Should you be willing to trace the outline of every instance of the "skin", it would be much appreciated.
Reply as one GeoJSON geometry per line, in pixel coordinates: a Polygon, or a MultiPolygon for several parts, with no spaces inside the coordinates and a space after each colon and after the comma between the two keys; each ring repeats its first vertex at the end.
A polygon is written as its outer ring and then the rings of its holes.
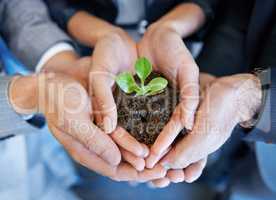
{"type": "MultiPolygon", "coordinates": [[[[132,67],[137,57],[136,44],[128,35],[125,31],[103,20],[93,16],[86,12],[82,11],[75,14],[70,20],[67,27],[70,34],[77,40],[86,46],[93,47],[94,51],[91,60],[89,71],[88,85],[89,95],[91,98],[94,110],[94,114],[97,125],[103,129],[106,134],[110,134],[115,131],[120,131],[120,135],[128,135],[128,138],[134,139],[131,135],[121,128],[117,129],[117,111],[112,92],[112,89],[114,85],[114,77],[122,71],[132,71],[132,67]]],[[[148,156],[149,150],[147,146],[136,142],[125,142],[132,145],[136,144],[136,147],[130,146],[124,148],[129,149],[137,148],[141,146],[143,147],[142,153],[138,154],[136,152],[130,151],[126,152],[122,150],[122,155],[124,160],[132,164],[136,169],[141,170],[145,165],[144,157],[148,156]]]]}
{"type": "Polygon", "coordinates": [[[237,91],[252,91],[247,94],[247,99],[260,99],[260,93],[258,81],[254,76],[245,74],[218,79],[208,76],[200,80],[204,97],[199,105],[199,72],[197,66],[182,40],[199,29],[204,24],[205,18],[201,9],[196,5],[187,3],[178,6],[158,21],[150,26],[141,41],[137,44],[122,30],[102,20],[83,12],[77,13],[70,21],[68,25],[69,33],[86,46],[95,47],[89,70],[90,74],[88,87],[92,100],[93,108],[97,108],[95,116],[98,125],[108,134],[112,133],[111,137],[119,146],[121,154],[129,164],[121,162],[118,166],[102,171],[105,167],[101,162],[96,166],[84,158],[80,158],[78,154],[73,154],[76,160],[80,160],[84,165],[110,177],[115,180],[140,181],[152,181],[152,185],[156,187],[167,187],[171,182],[176,183],[184,181],[190,183],[198,179],[206,165],[208,155],[221,147],[230,136],[234,126],[239,123],[250,119],[258,106],[258,102],[247,102],[237,91]],[[150,155],[144,160],[148,150],[137,151],[129,147],[140,146],[133,141],[122,144],[121,135],[129,139],[129,134],[117,125],[117,112],[112,93],[112,89],[114,85],[114,76],[123,71],[133,71],[134,62],[138,56],[144,56],[150,59],[153,64],[154,70],[161,73],[180,89],[181,100],[172,117],[150,150],[150,155]],[[190,134],[170,149],[171,144],[182,128],[184,128],[191,130],[190,134]],[[243,108],[242,116],[235,108],[243,108]],[[231,102],[238,102],[240,105],[230,106],[231,102]],[[220,137],[215,137],[215,130],[220,133],[220,137]],[[157,164],[161,158],[160,163],[164,168],[157,164]],[[243,83],[249,81],[249,86],[243,83]],[[145,166],[150,169],[143,170],[145,166]],[[209,127],[203,130],[202,127],[209,127]],[[160,173],[158,178],[158,168],[160,173]]]}
{"type": "MultiPolygon", "coordinates": [[[[170,185],[170,183],[178,183],[182,182],[191,183],[197,180],[201,175],[207,163],[207,157],[197,162],[192,164],[185,168],[181,169],[169,169],[166,175],[166,177],[158,179],[159,180],[154,180],[150,182],[150,186],[154,188],[162,188],[166,187],[170,185]]],[[[199,76],[200,82],[200,95],[202,100],[205,91],[216,78],[213,76],[209,74],[204,73],[200,73],[200,78],[199,76]]],[[[166,153],[166,154],[172,149],[170,148],[166,153]]]]}
{"type": "Polygon", "coordinates": [[[234,128],[238,124],[250,121],[261,105],[261,100],[262,96],[260,80],[252,74],[240,74],[216,79],[216,78],[210,75],[201,73],[200,78],[200,82],[202,94],[201,102],[198,110],[194,128],[192,132],[174,146],[169,152],[161,161],[160,163],[167,168],[171,168],[167,173],[166,177],[153,181],[151,186],[161,188],[168,186],[171,182],[175,183],[185,181],[189,183],[193,182],[199,178],[206,164],[206,157],[218,149],[229,139],[234,128]],[[196,162],[196,161],[203,158],[200,162],[196,162]]]}
{"type": "Polygon", "coordinates": [[[88,94],[84,87],[77,81],[67,75],[55,73],[41,73],[41,74],[23,77],[14,77],[9,88],[9,95],[11,104],[17,113],[23,114],[42,113],[45,115],[49,128],[52,133],[74,159],[81,164],[94,171],[118,181],[134,181],[143,182],[164,177],[167,171],[160,165],[156,165],[154,169],[148,169],[141,171],[141,164],[138,170],[129,164],[121,160],[121,153],[119,148],[122,148],[124,152],[133,152],[134,156],[144,153],[144,147],[140,146],[138,142],[127,134],[121,134],[122,130],[114,131],[111,136],[106,135],[102,130],[91,122],[92,111],[88,94]],[[118,146],[113,142],[117,140],[118,146]],[[131,145],[131,149],[127,148],[131,145]]]}
{"type": "Polygon", "coordinates": [[[258,78],[251,74],[238,74],[236,75],[216,79],[206,91],[203,99],[198,110],[194,128],[190,134],[189,134],[183,139],[162,159],[161,164],[173,169],[184,168],[197,160],[205,157],[219,149],[229,138],[234,128],[237,124],[246,122],[252,119],[254,115],[260,108],[262,95],[260,82],[258,78]]]}
{"type": "MultiPolygon", "coordinates": [[[[112,94],[113,79],[104,75],[93,76],[93,74],[101,72],[116,75],[122,71],[133,71],[133,65],[138,56],[147,55],[154,62],[155,69],[165,74],[169,80],[177,79],[176,83],[184,94],[191,94],[198,96],[196,89],[184,89],[180,86],[188,83],[198,85],[198,70],[180,37],[185,37],[200,28],[204,21],[204,15],[200,8],[193,4],[182,4],[174,9],[160,20],[160,25],[151,28],[138,46],[124,31],[102,20],[92,16],[85,12],[78,12],[70,20],[67,27],[71,35],[80,42],[95,49],[92,58],[81,58],[72,51],[63,52],[58,54],[45,64],[43,72],[37,75],[22,77],[18,76],[13,79],[10,85],[9,92],[10,102],[17,113],[24,114],[43,113],[45,116],[52,133],[76,161],[94,171],[118,181],[132,181],[145,182],[153,180],[157,181],[166,176],[176,182],[183,180],[178,178],[179,171],[170,170],[169,172],[160,165],[151,166],[150,169],[144,169],[146,163],[144,159],[150,153],[146,146],[139,143],[123,129],[117,126],[117,113],[112,94]],[[146,49],[151,46],[157,46],[157,41],[149,41],[156,36],[165,42],[159,47],[164,51],[159,53],[155,47],[147,53],[146,49]],[[168,49],[177,49],[166,59],[160,59],[168,49]],[[190,79],[179,77],[187,73],[195,75],[190,79]],[[179,56],[179,60],[172,62],[173,56],[179,56]],[[170,69],[166,69],[169,63],[173,63],[170,69]],[[97,126],[92,121],[97,121],[97,126]],[[110,108],[112,112],[107,112],[110,108]]],[[[199,100],[191,101],[184,99],[175,113],[179,126],[191,128],[193,123],[193,113],[199,100]],[[186,113],[189,117],[184,116],[185,120],[180,118],[178,110],[182,112],[183,107],[189,107],[193,111],[186,113]]],[[[164,148],[157,157],[161,159],[167,152],[169,148],[164,148]]]]}
{"type": "MultiPolygon", "coordinates": [[[[59,73],[67,75],[79,82],[87,90],[89,90],[89,73],[92,61],[90,57],[86,57],[80,58],[75,52],[71,51],[66,51],[61,53],[60,53],[55,56],[46,63],[42,70],[43,72],[48,73],[52,72],[55,73],[59,73]]],[[[148,147],[145,145],[138,143],[132,136],[122,129],[118,129],[114,131],[116,134],[112,133],[110,136],[113,142],[122,141],[124,153],[122,155],[123,160],[128,161],[135,168],[141,170],[141,166],[145,166],[145,162],[143,158],[147,156],[149,152],[148,147]],[[130,143],[132,145],[126,145],[130,143]],[[129,159],[133,158],[133,160],[129,159]]],[[[97,110],[98,106],[94,105],[96,109],[93,109],[93,116],[98,124],[100,124],[100,120],[96,113],[101,113],[97,110]]],[[[92,95],[89,95],[90,100],[92,95]]],[[[104,146],[101,148],[105,148],[104,146]]]]}
{"type": "MultiPolygon", "coordinates": [[[[146,168],[153,168],[156,164],[164,155],[177,135],[184,127],[189,130],[193,129],[194,117],[199,101],[199,70],[192,56],[186,47],[182,39],[190,35],[199,29],[204,24],[205,18],[203,12],[197,5],[186,3],[177,7],[148,28],[142,39],[138,44],[138,53],[140,57],[144,56],[150,59],[153,64],[154,70],[160,72],[169,80],[179,88],[180,92],[180,103],[176,108],[169,122],[165,127],[150,150],[150,155],[146,160],[146,168]],[[175,137],[169,137],[173,135],[175,137]]],[[[167,186],[172,182],[176,183],[185,181],[190,183],[196,180],[201,174],[206,164],[207,158],[202,158],[186,167],[186,169],[169,170],[166,177],[152,182],[152,186],[159,187],[163,187],[167,186]]],[[[168,168],[165,164],[164,168],[168,168]]]]}
{"type": "MultiPolygon", "coordinates": [[[[149,27],[142,40],[137,44],[121,29],[110,24],[85,12],[79,12],[71,18],[67,27],[72,36],[80,42],[87,46],[94,47],[94,51],[90,71],[90,78],[89,89],[92,100],[93,107],[98,109],[95,117],[98,125],[102,127],[105,133],[110,133],[116,129],[117,123],[117,112],[112,93],[112,89],[114,85],[114,77],[122,71],[128,71],[133,72],[134,62],[138,56],[145,56],[150,59],[154,66],[154,69],[162,73],[171,81],[179,87],[181,92],[181,102],[177,107],[172,118],[160,136],[161,139],[172,133],[176,135],[179,131],[185,127],[191,130],[193,126],[194,116],[198,104],[199,88],[199,72],[197,66],[182,40],[182,38],[186,37],[199,29],[204,24],[205,18],[203,11],[196,4],[186,3],[180,5],[163,17],[157,22],[149,27]],[[192,96],[192,99],[184,98],[187,96],[192,96]]],[[[169,137],[161,142],[159,138],[151,149],[150,155],[145,164],[147,168],[153,168],[158,161],[164,155],[172,141],[169,137]]],[[[131,160],[131,156],[123,153],[130,163],[135,163],[138,159],[131,160]]],[[[174,172],[170,172],[172,180],[174,172]]],[[[141,167],[137,165],[137,169],[141,167]]]]}

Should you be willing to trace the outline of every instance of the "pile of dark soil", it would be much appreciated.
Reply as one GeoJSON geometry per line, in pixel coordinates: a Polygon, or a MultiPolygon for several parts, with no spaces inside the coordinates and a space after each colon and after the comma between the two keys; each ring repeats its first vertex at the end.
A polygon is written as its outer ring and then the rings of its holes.
{"type": "MultiPolygon", "coordinates": [[[[131,134],[140,142],[145,144],[149,146],[152,145],[163,128],[169,120],[178,102],[179,96],[177,89],[173,87],[169,84],[165,90],[161,93],[151,96],[135,96],[135,94],[127,94],[117,87],[114,93],[115,100],[117,105],[118,115],[118,125],[124,128],[131,134]]],[[[155,77],[161,76],[153,72],[152,75],[146,80],[150,80],[155,77]]],[[[138,83],[137,76],[135,78],[138,83]]]]}

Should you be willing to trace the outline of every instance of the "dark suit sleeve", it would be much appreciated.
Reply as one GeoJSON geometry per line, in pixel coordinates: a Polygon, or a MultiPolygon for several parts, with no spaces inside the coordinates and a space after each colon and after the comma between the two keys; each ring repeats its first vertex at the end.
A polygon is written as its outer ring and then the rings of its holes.
{"type": "Polygon", "coordinates": [[[188,2],[194,3],[198,5],[204,12],[207,18],[213,18],[216,12],[216,9],[219,2],[219,0],[188,0],[188,2]]]}
{"type": "Polygon", "coordinates": [[[271,67],[261,72],[259,76],[262,83],[263,95],[263,102],[262,107],[259,113],[258,114],[258,119],[256,124],[253,129],[248,130],[244,130],[244,131],[246,135],[245,139],[249,141],[259,141],[263,142],[276,144],[276,104],[275,100],[276,96],[276,68],[271,67]]]}
{"type": "Polygon", "coordinates": [[[79,9],[78,7],[73,5],[67,0],[45,0],[46,3],[48,7],[49,11],[50,14],[53,19],[59,26],[65,30],[67,29],[67,24],[70,19],[79,9]]]}
{"type": "Polygon", "coordinates": [[[260,79],[262,83],[264,92],[263,102],[263,106],[261,111],[259,114],[259,119],[255,127],[247,134],[246,139],[253,141],[261,141],[276,144],[276,86],[276,19],[271,32],[266,38],[266,40],[263,44],[262,49],[264,50],[260,54],[256,66],[261,67],[267,67],[267,70],[264,70],[261,74],[260,79]]]}
{"type": "Polygon", "coordinates": [[[85,11],[93,15],[112,23],[115,21],[117,14],[117,8],[113,2],[112,0],[106,1],[84,1],[62,0],[44,0],[46,3],[48,7],[50,14],[53,19],[59,26],[65,30],[67,29],[67,26],[70,19],[79,11],[85,11]]]}

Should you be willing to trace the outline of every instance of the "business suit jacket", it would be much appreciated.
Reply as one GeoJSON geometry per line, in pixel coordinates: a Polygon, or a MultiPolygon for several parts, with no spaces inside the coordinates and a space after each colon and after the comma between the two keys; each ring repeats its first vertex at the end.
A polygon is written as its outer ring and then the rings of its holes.
{"type": "MultiPolygon", "coordinates": [[[[5,39],[8,45],[15,55],[27,66],[31,69],[37,64],[40,58],[45,51],[55,44],[62,41],[70,41],[66,34],[61,30],[58,27],[54,22],[52,22],[48,14],[47,8],[42,0],[0,0],[0,33],[5,39]]],[[[35,128],[32,127],[23,120],[21,116],[14,112],[9,102],[8,92],[9,84],[12,78],[4,75],[0,75],[0,138],[12,135],[34,132],[35,128]]],[[[1,64],[0,66],[0,72],[1,70],[1,64]]]]}
{"type": "MultiPolygon", "coordinates": [[[[83,0],[61,0],[57,1],[53,0],[45,0],[49,8],[51,15],[54,19],[62,28],[66,29],[68,22],[73,15],[78,11],[83,10],[112,23],[115,23],[116,18],[118,14],[118,6],[115,0],[93,0],[89,1],[83,0]]],[[[210,0],[207,2],[200,0],[141,0],[145,2],[145,18],[150,24],[157,20],[173,8],[181,3],[186,2],[193,2],[199,5],[204,11],[207,18],[213,18],[211,11],[216,8],[217,0],[210,0]]]]}

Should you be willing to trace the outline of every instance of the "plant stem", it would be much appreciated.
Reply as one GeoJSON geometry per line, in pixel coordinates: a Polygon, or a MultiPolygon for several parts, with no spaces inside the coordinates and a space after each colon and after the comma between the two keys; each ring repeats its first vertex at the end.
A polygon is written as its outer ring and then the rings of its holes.
{"type": "Polygon", "coordinates": [[[141,80],[141,88],[143,92],[143,95],[145,95],[145,89],[144,84],[144,80],[141,80]]]}

